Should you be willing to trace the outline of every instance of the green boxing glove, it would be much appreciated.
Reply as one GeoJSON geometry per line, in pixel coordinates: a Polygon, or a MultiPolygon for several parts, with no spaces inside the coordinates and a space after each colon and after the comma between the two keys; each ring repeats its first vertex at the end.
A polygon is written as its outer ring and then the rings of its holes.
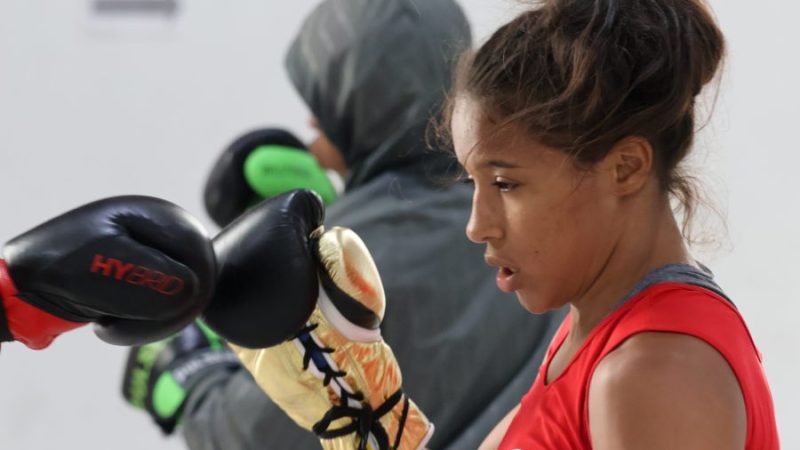
{"type": "Polygon", "coordinates": [[[308,151],[301,141],[289,132],[278,129],[262,129],[247,133],[234,141],[217,160],[205,186],[204,201],[207,212],[218,226],[225,227],[247,209],[263,200],[294,189],[310,189],[320,195],[326,205],[335,201],[343,185],[341,178],[334,171],[326,171],[308,151]]]}
{"type": "Polygon", "coordinates": [[[165,434],[171,434],[179,423],[186,399],[194,386],[211,372],[222,370],[232,370],[239,366],[238,358],[227,347],[222,339],[198,320],[173,337],[130,349],[123,377],[122,393],[125,399],[133,406],[148,412],[165,434]]]}

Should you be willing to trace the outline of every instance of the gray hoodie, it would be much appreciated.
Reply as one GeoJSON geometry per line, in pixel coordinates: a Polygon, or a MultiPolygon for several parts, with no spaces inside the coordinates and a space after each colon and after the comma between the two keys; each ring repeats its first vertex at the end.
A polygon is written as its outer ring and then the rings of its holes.
{"type": "MultiPolygon", "coordinates": [[[[460,8],[451,0],[326,0],[307,19],[285,58],[290,78],[327,135],[342,152],[349,169],[345,194],[327,210],[326,226],[338,225],[353,228],[367,244],[382,276],[388,303],[382,333],[396,355],[403,373],[404,390],[436,425],[431,449],[475,449],[492,428],[517,403],[533,381],[551,335],[560,321],[561,313],[534,316],[523,310],[513,296],[502,294],[495,285],[495,272],[483,263],[483,248],[468,241],[464,233],[471,206],[471,189],[463,184],[445,183],[457,166],[449,153],[427,148],[423,135],[428,121],[440,105],[451,80],[454,58],[470,44],[470,28],[460,8]]],[[[211,374],[189,397],[183,424],[185,438],[191,449],[319,449],[316,436],[296,426],[264,395],[245,371],[211,374]]]]}

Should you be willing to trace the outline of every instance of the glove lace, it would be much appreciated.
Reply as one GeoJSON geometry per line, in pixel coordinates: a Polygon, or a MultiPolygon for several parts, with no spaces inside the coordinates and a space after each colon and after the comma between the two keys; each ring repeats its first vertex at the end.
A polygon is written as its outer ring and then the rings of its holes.
{"type": "Polygon", "coordinates": [[[317,370],[323,374],[323,386],[329,386],[333,380],[337,386],[340,399],[340,403],[332,407],[327,412],[311,429],[322,439],[332,439],[353,433],[357,433],[359,445],[356,450],[366,450],[370,433],[376,439],[379,450],[389,450],[398,448],[401,440],[409,408],[409,401],[400,388],[385,400],[377,409],[373,410],[370,404],[364,400],[364,395],[360,392],[349,392],[340,379],[346,376],[346,371],[334,370],[328,362],[324,355],[335,352],[333,348],[319,346],[310,334],[318,327],[318,323],[309,323],[294,336],[300,342],[304,350],[303,361],[303,370],[307,370],[312,362],[317,370]],[[398,426],[398,432],[393,446],[389,448],[389,438],[386,431],[378,420],[391,411],[402,398],[404,402],[402,412],[398,426]],[[331,423],[345,417],[351,418],[351,423],[341,428],[330,430],[331,423]],[[359,407],[351,406],[349,400],[356,400],[359,407]]]}
{"type": "Polygon", "coordinates": [[[315,366],[323,375],[323,386],[329,386],[331,382],[335,380],[340,392],[340,396],[345,403],[349,399],[354,399],[359,401],[363,400],[363,395],[359,393],[351,393],[340,383],[339,379],[347,375],[345,371],[338,370],[334,370],[323,355],[335,352],[332,348],[319,346],[313,338],[311,334],[318,326],[317,322],[307,325],[294,336],[302,345],[304,349],[303,362],[303,370],[307,370],[312,360],[315,366]]]}
{"type": "Polygon", "coordinates": [[[398,448],[400,443],[409,407],[409,399],[403,395],[402,389],[399,389],[386,400],[374,411],[368,403],[363,402],[360,408],[352,407],[344,403],[334,406],[329,410],[322,419],[313,426],[313,431],[322,439],[332,439],[354,433],[358,435],[358,445],[357,450],[366,450],[370,433],[374,436],[377,442],[379,450],[388,450],[398,448]],[[404,402],[402,415],[398,425],[398,432],[393,446],[389,448],[389,436],[378,420],[391,411],[402,398],[404,402]],[[351,423],[338,429],[329,430],[331,422],[348,416],[352,419],[351,423]]]}

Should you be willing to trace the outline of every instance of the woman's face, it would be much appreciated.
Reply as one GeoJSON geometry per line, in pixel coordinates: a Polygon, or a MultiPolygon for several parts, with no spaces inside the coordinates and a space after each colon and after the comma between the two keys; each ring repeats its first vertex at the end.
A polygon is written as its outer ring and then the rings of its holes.
{"type": "Polygon", "coordinates": [[[451,126],[456,155],[474,184],[472,211],[466,232],[470,240],[486,245],[486,263],[498,268],[497,287],[506,292],[515,292],[522,305],[531,312],[539,313],[560,307],[580,297],[593,283],[612,254],[620,232],[615,220],[617,201],[601,163],[589,171],[578,170],[567,154],[537,143],[518,127],[509,126],[499,131],[487,119],[475,102],[465,97],[456,102],[451,126]]]}

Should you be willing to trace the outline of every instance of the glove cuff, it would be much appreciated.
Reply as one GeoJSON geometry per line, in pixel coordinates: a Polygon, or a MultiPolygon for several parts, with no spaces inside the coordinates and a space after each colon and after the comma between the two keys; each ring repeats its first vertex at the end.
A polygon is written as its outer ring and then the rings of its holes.
{"type": "Polygon", "coordinates": [[[18,297],[18,292],[14,284],[5,261],[0,259],[0,295],[3,311],[0,316],[0,342],[14,340],[21,342],[31,349],[44,349],[60,334],[86,324],[62,319],[44,311],[24,301],[18,297]]]}
{"type": "MultiPolygon", "coordinates": [[[[5,312],[5,299],[6,295],[5,290],[6,290],[4,280],[6,279],[4,274],[0,273],[0,339],[0,343],[12,341],[14,340],[13,335],[11,334],[5,312]]],[[[4,270],[5,262],[0,259],[0,272],[4,270]]]]}
{"type": "Polygon", "coordinates": [[[6,261],[0,259],[0,342],[7,342],[14,341],[6,315],[6,298],[15,297],[17,292],[8,272],[6,261]]]}

